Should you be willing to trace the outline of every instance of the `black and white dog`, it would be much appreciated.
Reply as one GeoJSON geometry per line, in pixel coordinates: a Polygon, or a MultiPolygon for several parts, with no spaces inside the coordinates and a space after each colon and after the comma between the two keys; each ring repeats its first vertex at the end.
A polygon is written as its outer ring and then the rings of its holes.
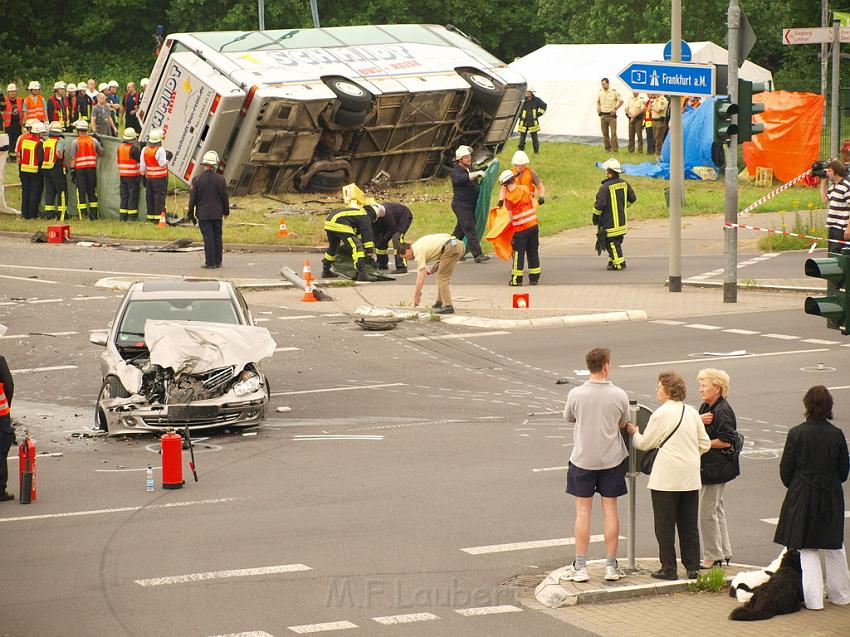
{"type": "Polygon", "coordinates": [[[765,583],[779,569],[782,559],[787,551],[784,547],[778,556],[766,568],[753,571],[740,572],[733,577],[730,584],[729,595],[737,599],[738,602],[745,603],[752,597],[752,591],[758,586],[765,583]]]}
{"type": "Polygon", "coordinates": [[[751,599],[744,605],[733,610],[729,616],[729,620],[746,621],[752,621],[769,619],[777,615],[794,613],[800,610],[803,597],[802,582],[802,572],[799,552],[795,550],[789,550],[785,554],[777,571],[770,576],[768,581],[753,589],[751,599]]]}

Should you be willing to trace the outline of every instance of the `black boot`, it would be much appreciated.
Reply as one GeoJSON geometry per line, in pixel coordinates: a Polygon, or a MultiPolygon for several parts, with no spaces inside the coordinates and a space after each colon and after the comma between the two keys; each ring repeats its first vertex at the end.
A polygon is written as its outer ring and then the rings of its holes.
{"type": "Polygon", "coordinates": [[[327,261],[323,259],[322,262],[322,271],[321,278],[337,278],[339,275],[331,270],[331,262],[327,261]]]}

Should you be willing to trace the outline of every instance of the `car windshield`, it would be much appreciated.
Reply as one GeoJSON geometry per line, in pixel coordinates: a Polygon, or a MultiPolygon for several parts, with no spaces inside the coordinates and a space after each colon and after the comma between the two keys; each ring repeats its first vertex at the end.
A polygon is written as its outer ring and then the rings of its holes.
{"type": "Polygon", "coordinates": [[[162,299],[160,300],[138,300],[129,302],[123,315],[117,334],[119,344],[138,341],[143,336],[146,319],[161,320],[194,321],[233,324],[240,324],[237,312],[232,302],[228,299],[162,299]]]}

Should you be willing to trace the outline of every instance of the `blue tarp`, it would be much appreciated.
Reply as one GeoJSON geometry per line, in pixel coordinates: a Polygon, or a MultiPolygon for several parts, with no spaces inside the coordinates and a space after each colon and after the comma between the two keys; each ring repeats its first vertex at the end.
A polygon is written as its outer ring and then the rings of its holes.
{"type": "MultiPolygon", "coordinates": [[[[682,117],[683,127],[684,171],[685,179],[701,179],[692,169],[697,166],[716,167],[712,160],[713,126],[713,106],[715,98],[705,98],[697,109],[687,108],[682,117]]],[[[669,179],[670,169],[670,139],[668,134],[663,144],[660,161],[637,164],[622,164],[624,173],[630,175],[669,179]]],[[[597,166],[601,168],[601,163],[597,162],[597,166]]]]}

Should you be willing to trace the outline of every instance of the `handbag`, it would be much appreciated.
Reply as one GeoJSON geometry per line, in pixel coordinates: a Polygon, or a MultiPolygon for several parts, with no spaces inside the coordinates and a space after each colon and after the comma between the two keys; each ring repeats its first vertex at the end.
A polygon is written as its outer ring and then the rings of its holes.
{"type": "Polygon", "coordinates": [[[684,415],[685,407],[684,404],[679,421],[673,431],[655,448],[645,453],[641,460],[641,471],[645,474],[650,475],[657,455],[660,449],[670,438],[677,430],[681,424],[684,415]]]}

